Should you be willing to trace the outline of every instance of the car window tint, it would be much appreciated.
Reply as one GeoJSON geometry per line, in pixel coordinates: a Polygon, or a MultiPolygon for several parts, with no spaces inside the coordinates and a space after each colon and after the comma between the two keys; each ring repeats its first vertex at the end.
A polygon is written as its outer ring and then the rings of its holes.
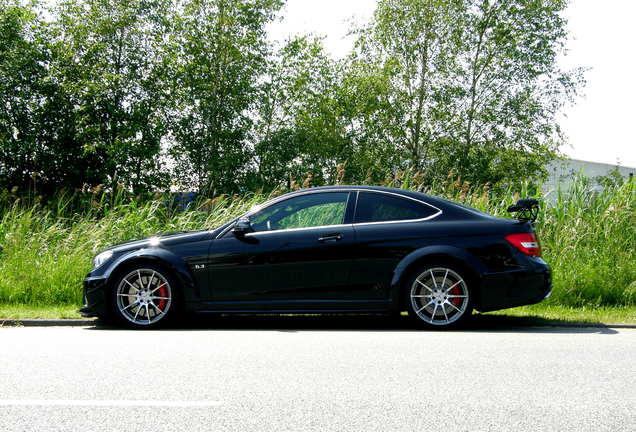
{"type": "Polygon", "coordinates": [[[409,199],[382,193],[360,192],[357,203],[355,221],[356,223],[375,222],[403,220],[421,219],[431,216],[437,212],[436,209],[420,202],[409,199]]]}
{"type": "Polygon", "coordinates": [[[264,231],[334,225],[343,224],[347,202],[348,192],[332,192],[330,193],[316,193],[294,197],[272,205],[251,216],[250,221],[255,231],[264,231]]]}

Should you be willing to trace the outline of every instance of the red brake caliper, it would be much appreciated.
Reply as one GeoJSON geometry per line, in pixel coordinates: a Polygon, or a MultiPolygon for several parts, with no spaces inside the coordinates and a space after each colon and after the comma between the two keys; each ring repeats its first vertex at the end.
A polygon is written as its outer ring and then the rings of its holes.
{"type": "MultiPolygon", "coordinates": [[[[451,298],[451,302],[457,307],[459,307],[460,306],[462,302],[462,298],[458,297],[453,297],[455,298],[451,298]]],[[[460,295],[462,294],[461,290],[459,286],[455,286],[455,287],[451,289],[450,294],[453,295],[460,295]]]]}
{"type": "MultiPolygon", "coordinates": [[[[168,292],[167,291],[165,282],[163,282],[158,290],[158,296],[161,297],[167,297],[168,292]]],[[[163,311],[166,305],[167,301],[168,300],[162,299],[160,299],[158,303],[158,308],[163,311]]]]}

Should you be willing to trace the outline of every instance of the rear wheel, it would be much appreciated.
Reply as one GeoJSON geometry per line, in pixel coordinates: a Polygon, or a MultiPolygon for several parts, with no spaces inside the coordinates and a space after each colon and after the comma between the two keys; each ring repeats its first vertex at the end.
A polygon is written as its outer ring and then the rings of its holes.
{"type": "Polygon", "coordinates": [[[114,316],[123,324],[138,328],[146,328],[155,327],[166,322],[173,315],[176,308],[175,301],[175,285],[174,280],[166,270],[157,266],[145,264],[141,266],[126,270],[115,282],[114,286],[112,304],[114,316]]]}
{"type": "Polygon", "coordinates": [[[453,327],[458,325],[469,317],[472,311],[472,301],[468,284],[458,271],[445,265],[435,265],[424,267],[415,272],[407,284],[405,301],[409,315],[419,324],[429,327],[444,328],[453,327]]]}

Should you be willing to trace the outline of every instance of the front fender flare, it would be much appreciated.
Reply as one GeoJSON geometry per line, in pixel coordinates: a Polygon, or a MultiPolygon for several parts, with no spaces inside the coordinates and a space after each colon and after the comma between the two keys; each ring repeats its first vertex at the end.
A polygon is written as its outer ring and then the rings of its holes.
{"type": "MultiPolygon", "coordinates": [[[[465,250],[453,246],[443,245],[431,245],[416,250],[403,257],[394,270],[390,287],[392,309],[399,310],[400,306],[402,285],[412,266],[424,261],[428,258],[441,260],[445,257],[462,263],[471,274],[472,277],[477,279],[475,286],[479,288],[480,285],[479,280],[486,270],[483,264],[474,256],[465,250]]],[[[475,297],[479,299],[479,294],[475,297]]]]}
{"type": "Polygon", "coordinates": [[[125,253],[112,262],[104,272],[103,276],[109,280],[112,275],[123,266],[143,261],[155,262],[168,268],[181,283],[183,288],[191,288],[183,290],[184,299],[188,300],[192,292],[196,292],[197,287],[186,263],[179,257],[168,250],[158,247],[149,247],[125,253]]]}

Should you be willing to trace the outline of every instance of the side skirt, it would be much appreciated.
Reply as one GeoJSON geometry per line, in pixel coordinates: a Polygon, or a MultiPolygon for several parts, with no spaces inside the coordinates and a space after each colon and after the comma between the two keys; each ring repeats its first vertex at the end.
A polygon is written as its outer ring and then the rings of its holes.
{"type": "Polygon", "coordinates": [[[346,300],[320,300],[312,299],[306,300],[276,300],[255,302],[237,301],[204,302],[190,303],[187,308],[190,311],[198,313],[344,313],[367,312],[386,312],[390,311],[391,303],[388,299],[346,300]]]}

